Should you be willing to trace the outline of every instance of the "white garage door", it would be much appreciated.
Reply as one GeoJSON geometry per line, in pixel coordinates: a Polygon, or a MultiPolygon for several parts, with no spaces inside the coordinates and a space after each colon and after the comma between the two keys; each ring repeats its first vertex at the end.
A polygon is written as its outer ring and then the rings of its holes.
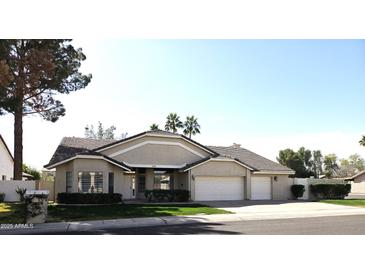
{"type": "Polygon", "coordinates": [[[271,178],[269,177],[251,177],[251,200],[270,200],[272,199],[271,190],[271,178]]]}
{"type": "Polygon", "coordinates": [[[204,201],[227,200],[243,200],[244,196],[244,190],[243,177],[202,177],[196,177],[195,182],[195,201],[204,201]]]}

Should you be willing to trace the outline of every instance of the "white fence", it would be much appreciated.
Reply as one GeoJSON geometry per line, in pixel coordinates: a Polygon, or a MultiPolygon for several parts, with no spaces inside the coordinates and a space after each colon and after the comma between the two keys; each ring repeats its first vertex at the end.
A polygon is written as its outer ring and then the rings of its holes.
{"type": "Polygon", "coordinates": [[[298,199],[303,200],[307,200],[312,198],[310,194],[310,190],[309,187],[310,185],[321,184],[342,184],[349,183],[345,181],[340,179],[324,179],[304,178],[294,178],[294,184],[297,184],[304,185],[305,189],[305,191],[303,195],[304,196],[298,199]]]}
{"type": "Polygon", "coordinates": [[[19,201],[19,196],[16,192],[17,187],[21,188],[25,188],[28,190],[35,190],[36,188],[36,182],[34,181],[19,181],[13,180],[11,181],[0,181],[0,193],[5,193],[5,201],[8,202],[12,202],[19,201]]]}

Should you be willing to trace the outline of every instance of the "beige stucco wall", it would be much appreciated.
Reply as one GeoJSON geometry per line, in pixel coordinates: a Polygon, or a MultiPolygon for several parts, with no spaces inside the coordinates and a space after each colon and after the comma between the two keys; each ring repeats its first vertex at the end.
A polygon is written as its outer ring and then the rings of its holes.
{"type": "Polygon", "coordinates": [[[55,174],[55,196],[57,199],[57,194],[61,192],[66,192],[66,172],[69,171],[73,172],[73,167],[72,162],[68,162],[68,163],[61,165],[57,166],[55,174]]]}
{"type": "Polygon", "coordinates": [[[152,144],[147,143],[112,157],[113,158],[119,161],[123,161],[130,164],[160,165],[182,165],[196,161],[210,155],[208,152],[190,143],[183,139],[179,138],[156,137],[152,136],[145,136],[138,139],[122,143],[114,147],[102,151],[103,154],[110,156],[119,151],[147,142],[164,142],[164,144],[152,144]],[[201,156],[195,154],[188,150],[192,150],[201,156]],[[180,144],[185,147],[174,144],[176,143],[180,144]],[[189,148],[187,150],[183,147],[189,148]],[[165,144],[167,142],[171,144],[165,144]]]}
{"type": "Polygon", "coordinates": [[[246,176],[247,172],[246,168],[234,162],[230,161],[209,161],[192,169],[191,170],[191,174],[195,176],[246,176]]]}
{"type": "Polygon", "coordinates": [[[290,188],[292,187],[290,186],[294,184],[294,179],[289,177],[288,175],[274,175],[271,177],[277,176],[277,181],[272,181],[272,191],[273,200],[288,200],[293,199],[293,197],[290,188]]]}
{"type": "Polygon", "coordinates": [[[103,160],[99,159],[76,159],[67,163],[56,167],[55,192],[56,197],[59,192],[66,192],[66,172],[72,172],[73,184],[73,192],[78,192],[78,172],[86,171],[103,172],[103,192],[108,194],[108,187],[109,173],[112,172],[114,173],[114,193],[121,193],[124,199],[128,199],[131,198],[131,176],[127,176],[124,174],[122,169],[103,160]]]}

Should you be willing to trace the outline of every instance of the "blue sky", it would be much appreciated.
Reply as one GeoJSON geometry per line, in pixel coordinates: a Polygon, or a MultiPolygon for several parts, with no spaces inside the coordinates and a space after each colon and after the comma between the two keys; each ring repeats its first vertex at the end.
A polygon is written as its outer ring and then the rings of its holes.
{"type": "MultiPolygon", "coordinates": [[[[364,118],[365,114],[365,41],[361,40],[87,40],[75,39],[73,45],[82,47],[87,58],[81,69],[94,75],[92,81],[86,89],[66,96],[60,96],[66,107],[66,115],[53,125],[38,118],[26,119],[24,125],[25,144],[24,153],[25,161],[37,167],[46,164],[63,136],[82,136],[86,124],[95,123],[99,120],[107,126],[113,124],[117,127],[117,133],[128,131],[129,136],[148,129],[149,125],[156,122],[162,127],[166,116],[169,112],[176,112],[183,118],[191,114],[197,116],[202,128],[202,134],[194,139],[205,144],[229,145],[234,142],[274,160],[279,150],[288,147],[297,148],[302,145],[312,149],[321,149],[325,153],[337,153],[341,158],[357,152],[365,157],[365,150],[357,144],[361,134],[365,134],[364,118]]],[[[8,115],[0,118],[0,132],[12,147],[12,117],[8,115]]]]}

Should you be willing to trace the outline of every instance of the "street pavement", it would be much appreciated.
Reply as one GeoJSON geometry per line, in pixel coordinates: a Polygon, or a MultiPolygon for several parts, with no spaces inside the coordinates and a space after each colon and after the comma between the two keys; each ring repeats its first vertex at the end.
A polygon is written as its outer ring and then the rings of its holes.
{"type": "MultiPolygon", "coordinates": [[[[66,234],[79,235],[85,234],[90,235],[193,235],[197,234],[210,235],[365,235],[365,215],[353,215],[351,216],[319,217],[311,218],[284,219],[268,220],[244,221],[213,223],[200,223],[179,225],[163,226],[140,227],[128,228],[117,228],[101,229],[90,231],[71,231],[66,234]]],[[[59,233],[45,233],[48,234],[56,235],[59,233]]]]}

